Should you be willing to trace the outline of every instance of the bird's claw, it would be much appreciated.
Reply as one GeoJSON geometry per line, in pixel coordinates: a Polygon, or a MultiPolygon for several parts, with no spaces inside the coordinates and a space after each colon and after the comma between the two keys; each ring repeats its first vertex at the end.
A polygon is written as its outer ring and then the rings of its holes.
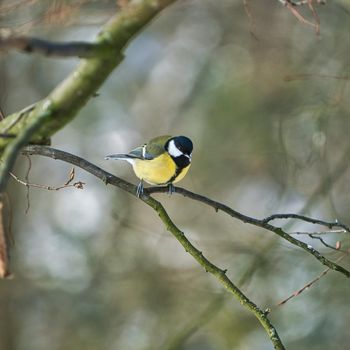
{"type": "Polygon", "coordinates": [[[168,186],[168,194],[171,195],[175,192],[175,186],[171,183],[169,183],[168,186]]]}
{"type": "Polygon", "coordinates": [[[144,188],[142,180],[138,185],[136,191],[136,195],[139,199],[142,194],[143,194],[144,188]]]}

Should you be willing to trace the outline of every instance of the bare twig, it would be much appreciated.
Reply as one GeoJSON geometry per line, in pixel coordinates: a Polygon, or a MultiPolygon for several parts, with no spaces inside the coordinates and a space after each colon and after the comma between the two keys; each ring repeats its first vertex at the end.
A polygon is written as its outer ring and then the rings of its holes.
{"type": "Polygon", "coordinates": [[[311,232],[313,233],[307,232],[303,232],[299,231],[295,232],[291,232],[288,234],[295,235],[309,235],[311,234],[317,236],[315,235],[320,235],[337,234],[343,234],[349,232],[343,229],[336,229],[334,230],[321,231],[311,232]]]}
{"type": "Polygon", "coordinates": [[[26,186],[28,188],[32,187],[37,188],[53,191],[58,191],[65,188],[73,187],[79,189],[84,189],[84,185],[86,185],[86,183],[80,181],[72,183],[73,179],[74,181],[75,173],[74,168],[72,168],[69,174],[69,178],[68,179],[63,185],[59,186],[52,186],[39,184],[31,183],[22,180],[17,177],[16,175],[11,172],[10,175],[13,179],[22,185],[26,186]]]}
{"type": "Polygon", "coordinates": [[[315,28],[316,32],[319,33],[319,25],[312,22],[306,19],[299,11],[299,10],[294,7],[291,3],[287,2],[286,6],[289,11],[302,23],[310,26],[315,28]]]}
{"type": "Polygon", "coordinates": [[[29,155],[25,155],[28,161],[28,167],[25,176],[25,180],[27,184],[26,186],[27,192],[26,190],[27,207],[25,212],[26,214],[29,212],[30,206],[30,191],[29,180],[29,176],[31,169],[32,165],[30,156],[29,155]]]}
{"type": "Polygon", "coordinates": [[[5,115],[0,106],[0,120],[1,120],[5,119],[5,115]]]}
{"type": "Polygon", "coordinates": [[[247,17],[249,21],[249,26],[251,35],[255,38],[253,39],[259,40],[256,34],[256,25],[253,17],[251,11],[249,3],[249,0],[243,0],[243,6],[246,13],[247,17]]]}
{"type": "MultiPolygon", "coordinates": [[[[332,269],[328,268],[327,268],[315,278],[309,282],[304,286],[290,295],[290,296],[278,303],[276,306],[281,306],[285,304],[290,300],[293,298],[298,296],[303,292],[311,287],[323,277],[332,269]]],[[[349,255],[349,251],[345,251],[345,254],[341,255],[336,261],[338,262],[344,258],[348,253],[349,255]]]]}
{"type": "MultiPolygon", "coordinates": [[[[285,6],[287,6],[289,4],[293,6],[300,6],[308,4],[313,2],[314,0],[302,0],[298,1],[292,0],[277,0],[280,2],[285,6]]],[[[324,5],[326,4],[326,0],[315,0],[318,5],[319,4],[324,5]]]]}
{"type": "Polygon", "coordinates": [[[310,223],[319,225],[324,226],[330,229],[337,228],[341,228],[348,232],[350,232],[350,228],[346,225],[341,223],[337,220],[333,222],[325,221],[305,216],[305,215],[296,214],[290,213],[284,213],[282,214],[274,214],[262,220],[263,222],[268,223],[271,221],[275,220],[286,219],[295,219],[310,223]]]}
{"type": "Polygon", "coordinates": [[[322,5],[326,4],[326,0],[304,0],[300,1],[288,0],[277,0],[281,3],[302,23],[311,26],[315,28],[317,34],[321,33],[320,32],[320,20],[317,12],[315,8],[314,7],[314,3],[315,1],[317,5],[323,4],[322,5]],[[307,5],[310,11],[315,22],[315,23],[312,22],[306,19],[300,12],[296,7],[300,7],[304,5],[307,5]]]}
{"type": "Polygon", "coordinates": [[[340,242],[338,241],[336,246],[333,246],[329,244],[321,237],[311,234],[309,234],[309,237],[313,239],[319,240],[321,243],[323,245],[328,248],[333,250],[338,251],[347,252],[344,250],[340,249],[340,242]]]}

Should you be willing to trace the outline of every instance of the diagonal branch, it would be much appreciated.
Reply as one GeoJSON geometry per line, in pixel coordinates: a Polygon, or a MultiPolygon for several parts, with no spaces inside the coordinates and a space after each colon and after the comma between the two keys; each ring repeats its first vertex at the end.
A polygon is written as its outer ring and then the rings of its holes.
{"type": "Polygon", "coordinates": [[[161,203],[150,196],[146,195],[141,198],[142,200],[156,211],[169,232],[172,233],[184,248],[198,263],[204,267],[205,271],[211,273],[226,289],[230,293],[238,299],[242,305],[249,309],[260,322],[264,328],[273,344],[275,349],[285,349],[276,330],[270,321],[267,316],[267,312],[262,311],[261,309],[243,294],[240,290],[226,275],[227,270],[223,270],[212,263],[204,256],[202,252],[192,245],[185,235],[173,222],[165,210],[161,203]]]}
{"type": "MultiPolygon", "coordinates": [[[[90,47],[102,48],[101,52],[97,49],[95,57],[82,60],[74,72],[70,75],[59,85],[42,101],[36,104],[26,113],[21,112],[13,114],[4,119],[0,123],[0,132],[4,137],[0,137],[0,152],[6,149],[0,171],[0,192],[5,188],[8,177],[20,148],[30,141],[34,143],[41,143],[43,139],[47,139],[75,117],[79,111],[97,91],[114,69],[123,59],[122,52],[132,38],[154,18],[162,9],[176,1],[177,0],[142,0],[125,7],[122,11],[115,15],[103,29],[90,47]],[[7,136],[18,135],[17,140],[7,136]]],[[[39,48],[44,42],[34,41],[39,48]]]]}
{"type": "MultiPolygon", "coordinates": [[[[145,194],[140,197],[141,200],[156,211],[167,229],[180,243],[189,254],[209,273],[213,275],[232,295],[238,299],[241,304],[254,314],[264,328],[270,339],[275,349],[281,350],[285,349],[279,336],[276,330],[268,318],[267,313],[262,310],[246,296],[240,290],[226,275],[227,270],[219,268],[208,260],[201,251],[196,248],[187,238],[184,233],[173,222],[160,202],[156,200],[145,191],[145,194]]],[[[136,186],[133,185],[105,171],[93,164],[77,156],[53,148],[40,146],[30,146],[23,150],[23,154],[28,155],[40,155],[65,161],[81,168],[100,179],[104,182],[120,188],[136,197],[136,186]]]]}

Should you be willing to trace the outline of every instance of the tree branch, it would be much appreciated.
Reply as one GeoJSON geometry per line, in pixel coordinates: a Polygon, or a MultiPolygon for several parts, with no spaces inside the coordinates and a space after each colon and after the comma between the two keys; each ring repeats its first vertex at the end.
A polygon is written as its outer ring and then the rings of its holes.
{"type": "MultiPolygon", "coordinates": [[[[301,248],[312,255],[324,265],[335,271],[337,271],[350,278],[350,271],[331,261],[318,252],[318,251],[311,246],[293,237],[279,227],[270,224],[264,219],[258,219],[244,215],[223,204],[198,194],[192,192],[180,187],[176,187],[175,193],[177,193],[203,203],[214,208],[216,211],[220,210],[233,217],[243,222],[266,229],[267,230],[273,232],[297,247],[301,248]]],[[[152,187],[147,189],[147,193],[166,193],[167,189],[163,187],[152,187]]],[[[325,225],[323,226],[329,227],[329,222],[318,220],[314,223],[325,225]]],[[[310,223],[316,220],[304,216],[310,223]]],[[[337,224],[332,225],[344,228],[345,225],[337,223],[337,224]]],[[[295,215],[300,220],[303,216],[300,215],[295,215]]],[[[291,215],[289,214],[275,214],[278,215],[291,215]]]]}
{"type": "MultiPolygon", "coordinates": [[[[47,139],[75,117],[78,112],[96,92],[112,71],[123,59],[122,51],[127,45],[134,35],[153,19],[163,8],[177,0],[143,0],[126,7],[122,11],[115,15],[99,34],[97,38],[89,47],[95,47],[104,48],[95,52],[100,54],[95,57],[82,60],[75,71],[59,85],[42,101],[38,103],[26,113],[21,112],[13,114],[4,119],[0,123],[0,134],[9,135],[18,135],[17,139],[13,140],[9,137],[0,137],[0,152],[6,149],[0,171],[0,191],[4,190],[9,176],[20,148],[29,142],[40,143],[43,139],[47,139]]],[[[28,39],[38,47],[43,47],[43,41],[28,39]]]]}
{"type": "MultiPolygon", "coordinates": [[[[241,304],[254,314],[264,328],[270,339],[275,349],[281,350],[285,349],[283,344],[276,330],[268,318],[267,313],[262,310],[246,296],[240,290],[226,275],[227,270],[221,269],[209,261],[187,238],[184,233],[173,222],[160,202],[151,197],[149,189],[145,190],[144,194],[140,198],[142,201],[155,210],[168,231],[173,235],[190,255],[208,272],[214,276],[232,295],[238,299],[241,304]]],[[[79,167],[102,180],[106,184],[110,184],[120,188],[136,197],[136,186],[133,185],[105,171],[82,158],[53,148],[40,146],[30,146],[23,150],[23,154],[30,155],[40,155],[64,161],[79,167]]]]}
{"type": "Polygon", "coordinates": [[[20,36],[16,37],[0,38],[0,50],[6,51],[14,49],[28,53],[38,53],[46,56],[61,57],[76,57],[83,58],[100,57],[104,54],[110,54],[110,50],[108,46],[85,42],[78,41],[62,43],[63,42],[53,42],[36,38],[20,36]]]}
{"type": "Polygon", "coordinates": [[[288,213],[285,213],[281,214],[274,214],[262,220],[267,223],[274,220],[281,219],[297,219],[306,222],[319,225],[324,226],[330,229],[337,228],[341,228],[345,230],[346,232],[350,232],[350,228],[346,225],[341,223],[336,220],[333,222],[329,222],[313,218],[298,214],[288,213]]]}
{"type": "MultiPolygon", "coordinates": [[[[311,246],[295,238],[280,228],[266,222],[270,217],[263,219],[258,219],[244,215],[223,204],[201,195],[192,192],[180,187],[176,187],[175,192],[176,193],[200,202],[214,208],[216,211],[221,210],[232,217],[249,224],[263,228],[276,234],[296,246],[303,249],[307,252],[312,255],[324,265],[335,271],[337,271],[350,278],[350,271],[349,271],[336,263],[331,261],[311,246]]],[[[97,177],[103,180],[106,184],[110,183],[134,195],[137,187],[103,170],[83,159],[74,155],[53,148],[41,146],[29,146],[22,153],[30,155],[35,154],[62,160],[82,168],[97,177]]],[[[143,200],[152,193],[168,193],[167,187],[156,186],[144,189],[145,197],[143,200]]],[[[326,221],[318,220],[297,214],[298,219],[306,218],[307,222],[312,222],[323,225],[327,227],[332,223],[326,221]]],[[[331,227],[337,226],[344,228],[348,226],[338,223],[331,227]]],[[[293,214],[275,214],[280,216],[283,215],[295,215],[293,214]]]]}
{"type": "Polygon", "coordinates": [[[2,156],[0,167],[0,194],[5,190],[10,173],[13,167],[20,149],[26,145],[29,141],[32,135],[42,124],[45,120],[50,114],[49,105],[45,105],[42,111],[38,114],[37,118],[30,123],[26,125],[16,138],[7,146],[2,156]]]}

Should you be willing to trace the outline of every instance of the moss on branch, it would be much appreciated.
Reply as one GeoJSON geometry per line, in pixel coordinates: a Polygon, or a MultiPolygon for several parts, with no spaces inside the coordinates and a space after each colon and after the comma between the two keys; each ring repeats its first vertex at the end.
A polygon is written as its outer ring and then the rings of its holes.
{"type": "MultiPolygon", "coordinates": [[[[43,104],[50,103],[52,107],[51,113],[41,125],[36,129],[31,138],[31,142],[39,142],[43,139],[47,139],[73,119],[79,111],[96,92],[110,74],[118,65],[123,59],[123,51],[133,37],[143,28],[165,7],[177,0],[144,0],[124,8],[121,12],[115,15],[106,25],[98,35],[93,45],[97,47],[103,47],[103,50],[95,50],[95,56],[91,58],[83,59],[75,70],[42,101],[15,123],[19,113],[15,113],[9,116],[0,122],[0,135],[5,129],[7,133],[15,135],[20,133],[26,125],[34,122],[39,116],[43,104]],[[7,127],[12,125],[10,129],[7,127]]],[[[0,152],[12,141],[11,138],[0,138],[0,152]]]]}
{"type": "Polygon", "coordinates": [[[0,181],[1,191],[5,187],[9,176],[8,172],[12,169],[13,164],[20,147],[29,141],[41,144],[42,140],[46,140],[72,120],[94,94],[123,59],[123,51],[133,37],[143,28],[164,8],[177,0],[144,0],[126,7],[109,21],[96,38],[91,47],[99,47],[104,49],[94,51],[94,57],[81,60],[77,68],[43,100],[24,113],[20,112],[12,114],[0,122],[0,134],[11,135],[15,137],[0,137],[0,153],[4,151],[7,146],[13,143],[4,160],[0,165],[0,181]],[[49,104],[50,108],[42,119],[42,110],[49,104]],[[16,135],[22,139],[16,141],[16,135]],[[22,132],[26,133],[24,138],[22,132]]]}

